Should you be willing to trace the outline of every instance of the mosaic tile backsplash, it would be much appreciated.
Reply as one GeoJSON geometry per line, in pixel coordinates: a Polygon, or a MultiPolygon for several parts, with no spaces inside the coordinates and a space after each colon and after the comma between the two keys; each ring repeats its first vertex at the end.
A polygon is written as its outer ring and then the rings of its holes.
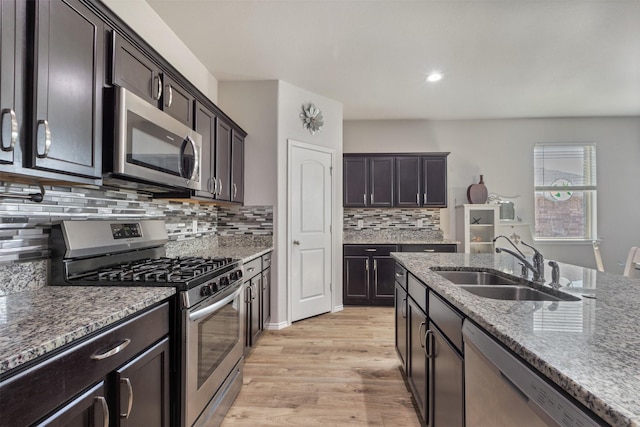
{"type": "Polygon", "coordinates": [[[423,209],[383,208],[385,209],[344,208],[343,219],[343,228],[345,231],[362,229],[383,230],[389,229],[402,230],[427,230],[440,231],[440,209],[423,209]],[[358,226],[358,220],[362,220],[362,228],[358,226]],[[421,227],[418,227],[418,220],[422,221],[421,227]]]}
{"type": "MultiPolygon", "coordinates": [[[[46,271],[46,260],[49,256],[48,240],[51,226],[54,221],[93,219],[118,220],[161,219],[165,221],[170,242],[175,247],[181,240],[206,239],[208,244],[220,235],[228,239],[239,235],[250,239],[254,236],[271,237],[273,230],[273,208],[269,206],[221,206],[155,199],[148,195],[127,190],[56,186],[45,186],[46,193],[42,202],[38,203],[12,198],[0,198],[0,282],[12,277],[22,276],[18,281],[30,282],[20,287],[38,286],[42,280],[40,272],[46,271]]],[[[22,184],[0,183],[0,196],[9,193],[27,194],[39,191],[37,187],[22,184]]]]}

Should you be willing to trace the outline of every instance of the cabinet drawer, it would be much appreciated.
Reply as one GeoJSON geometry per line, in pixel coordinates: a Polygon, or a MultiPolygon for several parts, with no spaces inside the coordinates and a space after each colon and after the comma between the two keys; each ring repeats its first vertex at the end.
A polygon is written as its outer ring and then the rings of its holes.
{"type": "Polygon", "coordinates": [[[463,317],[458,313],[438,296],[434,293],[430,291],[429,300],[429,314],[430,318],[447,337],[457,348],[462,353],[462,327],[463,317]]]}
{"type": "Polygon", "coordinates": [[[388,256],[392,252],[397,252],[397,245],[344,245],[343,249],[344,251],[344,255],[363,256],[388,256]]]}
{"type": "Polygon", "coordinates": [[[69,400],[92,384],[99,382],[103,377],[135,356],[169,333],[169,304],[165,303],[64,351],[0,383],[0,412],[4,419],[11,420],[14,425],[29,425],[54,410],[59,404],[69,400]],[[45,394],[38,395],[34,388],[38,390],[47,390],[45,394]]]}
{"type": "Polygon", "coordinates": [[[262,260],[259,256],[258,258],[252,260],[244,264],[244,277],[246,281],[250,279],[258,274],[262,272],[262,260]]]}
{"type": "Polygon", "coordinates": [[[421,282],[411,274],[409,272],[407,280],[408,293],[411,297],[419,306],[427,314],[427,287],[421,282]]]}
{"type": "Polygon", "coordinates": [[[407,271],[403,266],[398,263],[396,263],[395,268],[395,280],[406,292],[407,286],[407,271]]]}
{"type": "Polygon", "coordinates": [[[451,252],[456,253],[457,249],[455,244],[404,244],[400,246],[400,252],[451,252]]]}
{"type": "Polygon", "coordinates": [[[265,270],[271,266],[271,257],[272,253],[270,252],[262,256],[262,270],[265,270]]]}

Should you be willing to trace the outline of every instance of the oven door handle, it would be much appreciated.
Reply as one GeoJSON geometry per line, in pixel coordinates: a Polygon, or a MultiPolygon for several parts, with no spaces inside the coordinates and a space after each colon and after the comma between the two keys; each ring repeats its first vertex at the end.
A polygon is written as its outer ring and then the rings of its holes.
{"type": "Polygon", "coordinates": [[[242,286],[240,286],[237,291],[234,292],[222,300],[219,301],[202,309],[193,312],[189,314],[189,320],[195,321],[216,311],[223,307],[240,295],[242,290],[242,286]]]}

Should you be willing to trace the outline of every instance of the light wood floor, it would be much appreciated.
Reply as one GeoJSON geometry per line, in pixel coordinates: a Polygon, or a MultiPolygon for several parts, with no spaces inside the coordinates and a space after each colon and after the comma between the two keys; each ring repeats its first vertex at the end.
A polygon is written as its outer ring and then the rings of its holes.
{"type": "Polygon", "coordinates": [[[294,323],[291,327],[278,331],[265,331],[256,346],[245,361],[243,387],[221,426],[367,426],[410,427],[420,425],[409,393],[402,378],[394,345],[394,316],[392,307],[346,307],[342,312],[327,314],[294,323]]]}

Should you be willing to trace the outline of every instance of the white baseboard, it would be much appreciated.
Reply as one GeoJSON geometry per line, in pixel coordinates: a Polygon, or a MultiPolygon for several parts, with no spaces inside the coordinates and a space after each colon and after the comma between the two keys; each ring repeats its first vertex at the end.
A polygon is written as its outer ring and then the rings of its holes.
{"type": "Polygon", "coordinates": [[[332,311],[333,312],[337,312],[342,311],[344,310],[344,306],[342,305],[338,305],[340,306],[335,306],[332,311]]]}
{"type": "Polygon", "coordinates": [[[267,323],[264,327],[265,330],[280,330],[288,327],[291,326],[291,322],[283,321],[285,322],[275,323],[267,323]]]}

